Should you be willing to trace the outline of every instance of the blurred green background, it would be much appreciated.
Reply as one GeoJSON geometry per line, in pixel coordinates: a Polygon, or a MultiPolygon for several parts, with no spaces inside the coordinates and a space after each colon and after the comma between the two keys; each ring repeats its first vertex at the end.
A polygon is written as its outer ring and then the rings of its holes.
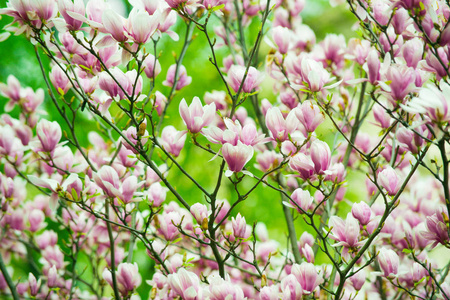
{"type": "MultiPolygon", "coordinates": [[[[168,112],[169,118],[165,121],[166,125],[172,124],[179,130],[185,129],[178,112],[178,103],[184,97],[189,104],[194,96],[202,98],[205,92],[224,89],[223,83],[213,66],[208,61],[210,54],[206,41],[202,33],[196,30],[197,36],[189,48],[183,63],[187,70],[188,75],[193,77],[192,84],[183,89],[175,98],[168,112]]],[[[23,36],[11,36],[4,42],[0,44],[0,82],[6,82],[8,75],[12,74],[21,81],[22,86],[29,86],[34,89],[41,88],[46,88],[35,54],[33,45],[23,36]]],[[[234,214],[238,212],[245,216],[248,224],[255,222],[264,222],[267,226],[271,238],[278,240],[284,249],[287,232],[281,206],[279,193],[265,187],[260,187],[245,201],[238,206],[234,214]]],[[[308,1],[302,14],[303,22],[311,27],[315,32],[317,41],[321,41],[328,33],[342,33],[348,38],[356,35],[350,30],[355,21],[352,15],[342,6],[331,8],[326,0],[308,1]]],[[[219,159],[209,162],[211,155],[207,154],[192,146],[192,142],[187,138],[186,146],[181,155],[177,160],[196,179],[211,191],[216,181],[218,167],[220,163],[219,159]]],[[[167,95],[170,90],[162,85],[168,67],[175,62],[172,53],[179,53],[181,48],[186,25],[179,19],[174,29],[180,36],[180,42],[176,43],[166,36],[158,44],[158,52],[162,53],[160,60],[163,70],[157,78],[155,91],[158,90],[167,95]]],[[[173,168],[169,175],[169,179],[181,194],[191,203],[204,202],[204,196],[179,171],[173,168]]],[[[143,280],[140,290],[141,296],[147,297],[149,289],[145,282],[152,274],[152,263],[143,250],[134,257],[138,260],[143,280]]],[[[47,94],[42,108],[49,115],[45,118],[58,121],[64,130],[66,126],[52,104],[47,94]]],[[[78,127],[80,133],[79,137],[83,146],[88,146],[87,136],[86,132],[97,127],[86,117],[78,127]]],[[[228,199],[231,204],[235,201],[235,196],[232,186],[225,181],[219,195],[223,199],[228,199]]],[[[257,33],[257,26],[252,26],[246,33],[248,40],[254,40],[257,33]]],[[[244,192],[254,184],[254,179],[245,179],[240,190],[244,192]]],[[[259,61],[264,65],[264,57],[269,49],[263,42],[259,61]]],[[[300,217],[296,223],[298,237],[305,230],[300,217]]],[[[267,97],[272,103],[276,101],[276,97],[271,93],[260,95],[260,99],[267,97]]],[[[348,198],[357,199],[358,190],[346,192],[348,198]]],[[[1,27],[11,22],[11,18],[3,16],[0,22],[1,27]]],[[[6,99],[0,96],[0,113],[2,113],[6,99]]],[[[219,58],[228,55],[227,49],[219,49],[219,58]]],[[[49,60],[41,54],[46,68],[49,71],[49,60]]],[[[318,134],[329,135],[329,131],[323,128],[318,134]]],[[[5,8],[7,0],[0,0],[0,6],[5,8]]],[[[18,108],[11,112],[12,116],[18,117],[18,108]]],[[[83,258],[78,265],[79,271],[83,270],[83,258]]],[[[24,266],[22,275],[26,275],[29,270],[24,266]]],[[[166,201],[175,200],[169,193],[166,201]]],[[[124,11],[130,7],[127,3],[123,3],[124,11]]],[[[247,107],[250,116],[253,116],[251,108],[247,107]]],[[[147,81],[144,90],[149,87],[147,81]]],[[[247,165],[253,165],[254,159],[247,165]]],[[[213,32],[211,24],[209,32],[213,32]]]]}

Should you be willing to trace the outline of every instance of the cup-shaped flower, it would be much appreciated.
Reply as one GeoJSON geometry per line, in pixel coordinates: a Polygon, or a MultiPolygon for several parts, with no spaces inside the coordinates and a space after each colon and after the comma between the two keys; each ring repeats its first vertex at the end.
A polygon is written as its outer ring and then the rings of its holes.
{"type": "MultiPolygon", "coordinates": [[[[302,287],[297,279],[292,273],[282,279],[281,284],[282,299],[291,300],[302,299],[303,294],[303,290],[302,287]]],[[[275,299],[279,299],[281,298],[277,295],[278,297],[275,299]]]]}
{"type": "Polygon", "coordinates": [[[55,121],[51,122],[47,120],[43,119],[37,124],[36,130],[37,136],[41,144],[41,150],[45,152],[50,152],[54,151],[61,138],[62,133],[60,125],[55,121]]]}
{"type": "Polygon", "coordinates": [[[83,23],[83,22],[75,19],[68,14],[68,12],[71,12],[79,14],[83,16],[84,18],[85,10],[85,6],[83,0],[58,0],[57,2],[59,11],[62,16],[67,24],[67,29],[71,30],[76,31],[80,29],[83,23]]]}
{"type": "MultiPolygon", "coordinates": [[[[116,273],[117,283],[118,289],[122,296],[126,297],[132,293],[141,283],[142,279],[139,273],[138,266],[135,262],[134,264],[128,263],[122,263],[118,265],[116,273]]],[[[103,272],[103,277],[112,287],[113,285],[112,275],[109,270],[105,268],[103,272]]]]}
{"type": "Polygon", "coordinates": [[[227,82],[235,92],[238,92],[241,85],[243,86],[241,90],[245,93],[251,93],[255,89],[257,89],[259,85],[262,81],[263,77],[259,71],[255,67],[250,67],[244,80],[244,77],[246,73],[246,67],[239,65],[232,65],[228,71],[227,82]],[[245,81],[242,83],[243,80],[245,81]]]}
{"type": "Polygon", "coordinates": [[[316,173],[320,175],[324,175],[327,170],[329,169],[331,160],[331,152],[329,147],[327,143],[324,142],[319,140],[315,140],[312,144],[310,149],[311,159],[314,164],[314,169],[316,173]]]}
{"type": "Polygon", "coordinates": [[[159,182],[154,182],[149,188],[147,193],[149,202],[151,203],[153,207],[159,207],[166,198],[166,196],[168,189],[162,186],[159,182]]]}
{"type": "Polygon", "coordinates": [[[222,279],[217,273],[212,275],[208,276],[209,287],[209,298],[207,299],[214,300],[226,299],[233,300],[243,300],[247,298],[244,297],[244,293],[241,286],[232,283],[228,278],[228,280],[222,279]]]}
{"type": "Polygon", "coordinates": [[[292,267],[291,272],[296,278],[300,284],[303,290],[303,294],[307,295],[313,293],[316,288],[324,281],[318,274],[315,266],[311,263],[302,263],[301,265],[295,264],[292,267]]]}
{"type": "Polygon", "coordinates": [[[289,165],[291,169],[297,172],[299,177],[305,180],[310,179],[314,176],[315,172],[314,171],[314,163],[311,159],[311,158],[307,156],[303,153],[298,153],[290,159],[289,165]]]}
{"type": "Polygon", "coordinates": [[[97,173],[93,173],[93,178],[95,182],[105,193],[108,197],[115,197],[115,196],[120,185],[120,182],[118,174],[116,170],[110,166],[105,165],[100,168],[97,173]]]}
{"type": "Polygon", "coordinates": [[[192,102],[188,108],[186,101],[183,97],[179,107],[179,112],[188,130],[192,133],[197,133],[201,131],[204,127],[209,125],[213,120],[216,112],[216,108],[214,102],[208,105],[202,106],[200,99],[198,97],[194,97],[192,102]]]}
{"type": "Polygon", "coordinates": [[[186,131],[178,131],[172,126],[170,125],[163,128],[161,135],[161,143],[165,150],[171,154],[176,157],[178,157],[180,153],[184,146],[186,138],[186,131]]]}
{"type": "Polygon", "coordinates": [[[387,191],[388,195],[392,196],[396,194],[400,188],[401,184],[400,179],[396,172],[392,167],[388,166],[384,170],[380,172],[378,176],[378,180],[383,188],[387,191]]]}
{"type": "Polygon", "coordinates": [[[49,75],[49,78],[55,88],[59,94],[63,95],[67,93],[67,91],[71,88],[71,84],[68,77],[67,76],[61,68],[57,65],[55,65],[49,75]]]}
{"type": "Polygon", "coordinates": [[[53,265],[49,270],[47,276],[47,285],[49,288],[53,288],[57,286],[57,281],[58,275],[57,270],[55,265],[53,265]]]}
{"type": "Polygon", "coordinates": [[[199,225],[203,225],[205,221],[205,218],[207,222],[209,216],[211,212],[207,209],[206,205],[200,203],[196,203],[191,206],[190,211],[194,218],[197,222],[199,225]]]}
{"type": "Polygon", "coordinates": [[[158,76],[161,71],[161,65],[158,59],[156,59],[154,55],[150,54],[148,54],[143,63],[144,63],[145,68],[144,71],[147,77],[149,78],[153,78],[157,76],[158,76]]]}
{"type": "Polygon", "coordinates": [[[441,80],[440,85],[441,91],[437,88],[435,86],[429,85],[421,90],[418,97],[412,99],[412,101],[406,106],[402,107],[409,112],[416,113],[422,113],[429,117],[431,121],[438,124],[445,123],[450,121],[450,85],[441,80]]]}
{"type": "Polygon", "coordinates": [[[291,198],[292,199],[291,203],[297,210],[301,215],[304,211],[307,212],[311,207],[314,199],[315,198],[310,195],[309,191],[298,188],[292,193],[291,198]]]}
{"type": "Polygon", "coordinates": [[[365,283],[366,281],[366,272],[363,270],[361,270],[355,274],[351,277],[350,276],[350,281],[355,289],[359,291],[365,283]]]}
{"type": "Polygon", "coordinates": [[[382,248],[379,253],[378,256],[378,262],[383,272],[385,277],[392,279],[396,277],[398,273],[399,262],[399,258],[397,254],[393,250],[384,248],[382,248]]]}
{"type": "Polygon", "coordinates": [[[351,213],[348,213],[345,221],[339,217],[335,216],[330,217],[329,224],[332,229],[331,232],[332,233],[330,237],[339,242],[333,246],[344,246],[344,250],[343,255],[347,255],[348,249],[353,248],[360,246],[361,242],[359,242],[360,232],[360,227],[358,221],[353,217],[351,213]]]}
{"type": "Polygon", "coordinates": [[[449,241],[449,238],[447,226],[443,216],[444,212],[442,210],[438,210],[435,214],[427,217],[426,224],[427,231],[422,231],[421,233],[422,237],[429,241],[433,243],[431,247],[433,248],[439,244],[447,245],[449,241]]]}
{"type": "Polygon", "coordinates": [[[243,218],[239,212],[236,217],[237,218],[232,217],[232,221],[231,222],[233,230],[233,234],[235,238],[247,239],[250,235],[251,234],[250,230],[247,229],[247,225],[244,216],[243,218]]]}
{"type": "Polygon", "coordinates": [[[153,15],[149,15],[148,11],[133,8],[129,16],[128,21],[125,26],[125,30],[126,30],[133,41],[139,44],[145,44],[155,32],[158,26],[160,21],[161,15],[158,10],[153,15]]]}
{"type": "Polygon", "coordinates": [[[265,118],[265,122],[267,127],[271,133],[273,138],[278,141],[282,142],[288,139],[290,134],[294,132],[298,128],[299,122],[296,116],[296,109],[290,111],[285,120],[279,108],[277,107],[273,107],[268,109],[265,118]]]}
{"type": "Polygon", "coordinates": [[[103,12],[102,17],[102,22],[104,27],[107,32],[111,34],[114,39],[118,42],[124,42],[128,40],[128,38],[125,34],[125,32],[124,28],[125,22],[124,18],[111,9],[108,9],[103,12]]]}
{"type": "Polygon", "coordinates": [[[324,113],[320,111],[320,108],[316,105],[315,105],[310,101],[304,101],[295,112],[296,115],[301,124],[304,126],[307,132],[314,132],[315,130],[325,119],[324,113]]]}
{"type": "Polygon", "coordinates": [[[177,70],[177,66],[178,65],[174,64],[169,67],[167,74],[166,79],[163,83],[164,86],[173,87],[173,86],[177,80],[176,86],[175,90],[180,90],[184,87],[188,85],[192,82],[192,77],[188,76],[187,77],[187,72],[185,67],[182,65],[179,66],[178,73],[177,70]]]}
{"type": "Polygon", "coordinates": [[[354,203],[351,210],[353,217],[357,219],[361,225],[366,225],[370,222],[372,214],[372,211],[370,207],[364,202],[360,202],[358,203],[354,203]]]}
{"type": "Polygon", "coordinates": [[[244,144],[239,140],[236,147],[229,143],[225,143],[222,148],[222,153],[224,158],[227,163],[229,169],[226,172],[226,176],[231,176],[233,172],[236,173],[242,171],[245,165],[252,157],[254,153],[253,147],[244,144]]]}
{"type": "Polygon", "coordinates": [[[290,48],[290,44],[293,40],[293,32],[288,28],[280,26],[279,26],[272,28],[272,37],[277,47],[279,52],[282,54],[286,54],[290,48]]]}
{"type": "Polygon", "coordinates": [[[202,290],[200,286],[200,280],[196,274],[185,270],[184,268],[180,268],[175,274],[170,274],[167,276],[167,280],[170,287],[175,294],[179,296],[183,299],[191,300],[202,299],[202,290]]]}

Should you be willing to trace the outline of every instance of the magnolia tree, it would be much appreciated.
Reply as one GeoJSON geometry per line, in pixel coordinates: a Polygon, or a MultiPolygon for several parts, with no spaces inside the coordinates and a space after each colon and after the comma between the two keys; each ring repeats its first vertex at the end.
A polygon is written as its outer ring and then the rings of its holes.
{"type": "Polygon", "coordinates": [[[449,144],[450,98],[449,71],[450,49],[450,2],[441,0],[361,0],[333,1],[332,5],[346,5],[354,15],[360,39],[330,34],[318,43],[311,28],[301,22],[305,0],[129,0],[132,10],[124,17],[103,0],[10,0],[0,13],[13,19],[0,36],[4,40],[12,33],[26,36],[34,48],[46,85],[45,90],[23,87],[12,74],[0,88],[7,100],[5,112],[19,106],[19,118],[4,113],[0,120],[0,191],[1,201],[0,294],[10,299],[254,299],[450,299],[450,283],[448,254],[450,226],[449,144]],[[285,235],[269,237],[267,227],[261,223],[247,223],[241,208],[261,189],[275,191],[280,200],[263,199],[271,211],[282,211],[285,219],[285,235]],[[183,99],[178,95],[194,81],[209,86],[203,77],[191,78],[183,63],[194,38],[203,44],[208,54],[197,58],[199,67],[215,71],[222,87],[218,90],[196,90],[193,98],[183,99]],[[193,165],[179,160],[188,144],[202,154],[193,165]],[[47,120],[40,106],[46,97],[63,123],[47,120]],[[146,283],[141,278],[149,272],[137,255],[155,263],[155,272],[146,283]],[[158,42],[169,37],[181,45],[179,52],[159,46],[158,42]],[[187,182],[203,196],[194,198],[178,186],[187,182]],[[87,117],[97,124],[98,131],[87,133],[82,127],[87,117]],[[346,198],[346,188],[359,190],[356,199],[346,198]],[[138,296],[137,288],[148,284],[150,293],[138,296]],[[80,143],[80,135],[88,135],[89,147],[80,143]],[[202,168],[211,180],[195,177],[202,168]],[[167,56],[175,63],[165,66],[159,62],[167,56]],[[32,266],[28,277],[20,273],[24,266],[32,266]],[[50,69],[40,58],[49,57],[50,69]],[[223,199],[223,189],[229,190],[228,199],[223,199]]]}

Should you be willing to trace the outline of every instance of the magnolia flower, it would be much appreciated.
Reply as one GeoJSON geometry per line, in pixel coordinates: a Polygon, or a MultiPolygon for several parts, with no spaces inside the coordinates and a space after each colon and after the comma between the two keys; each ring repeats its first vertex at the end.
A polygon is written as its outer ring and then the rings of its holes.
{"type": "Polygon", "coordinates": [[[214,103],[207,105],[203,107],[198,97],[194,97],[192,102],[188,108],[186,101],[183,97],[182,102],[181,100],[179,107],[179,112],[183,120],[186,125],[188,130],[192,133],[197,133],[201,131],[203,127],[208,126],[213,120],[216,112],[216,108],[214,103]]]}
{"type": "Polygon", "coordinates": [[[224,158],[227,163],[229,169],[226,171],[225,175],[228,177],[232,175],[232,173],[236,173],[242,171],[246,163],[253,157],[254,151],[253,147],[244,144],[239,140],[236,146],[228,143],[225,143],[222,148],[222,153],[224,158]]]}
{"type": "Polygon", "coordinates": [[[379,253],[378,256],[378,261],[381,268],[383,272],[385,277],[392,279],[396,277],[398,273],[399,262],[399,258],[397,254],[393,250],[384,248],[382,248],[379,253]]]}
{"type": "Polygon", "coordinates": [[[274,108],[269,108],[265,116],[266,124],[267,127],[271,133],[274,139],[281,142],[289,139],[289,135],[294,132],[298,128],[299,122],[296,116],[296,109],[290,111],[285,120],[279,108],[273,107],[274,108]]]}
{"type": "Polygon", "coordinates": [[[421,90],[418,97],[414,98],[406,105],[402,106],[403,109],[409,112],[414,113],[420,113],[424,114],[433,122],[438,124],[448,122],[450,121],[450,85],[442,81],[440,82],[441,92],[435,85],[429,85],[421,90]]]}
{"type": "Polygon", "coordinates": [[[243,66],[239,65],[232,65],[228,71],[227,81],[235,92],[238,92],[241,85],[242,85],[242,91],[245,93],[251,93],[255,89],[257,89],[259,85],[262,81],[263,77],[259,71],[256,68],[252,67],[249,68],[243,84],[242,82],[247,70],[247,68],[243,66]]]}
{"type": "Polygon", "coordinates": [[[396,194],[400,188],[401,185],[400,178],[392,167],[388,166],[383,171],[379,173],[378,178],[378,180],[383,188],[387,191],[388,195],[392,196],[396,194]]]}

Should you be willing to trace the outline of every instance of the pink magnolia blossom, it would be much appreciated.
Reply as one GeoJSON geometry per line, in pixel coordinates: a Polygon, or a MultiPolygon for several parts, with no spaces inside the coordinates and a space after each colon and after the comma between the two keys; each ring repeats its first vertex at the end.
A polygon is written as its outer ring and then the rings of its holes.
{"type": "Polygon", "coordinates": [[[81,15],[84,16],[85,12],[85,6],[83,0],[57,0],[58,8],[59,11],[63,17],[67,25],[67,29],[72,31],[76,31],[80,29],[83,23],[84,22],[74,19],[70,14],[70,12],[76,13],[81,15]]]}
{"type": "Polygon", "coordinates": [[[400,188],[401,184],[400,179],[395,170],[388,166],[382,171],[378,174],[378,180],[382,187],[387,191],[388,195],[392,196],[396,194],[400,188]]]}
{"type": "Polygon", "coordinates": [[[314,164],[314,169],[316,173],[316,174],[323,175],[329,169],[331,160],[331,152],[329,147],[327,143],[324,142],[319,140],[315,140],[311,145],[310,151],[311,153],[311,159],[314,164]]]}
{"type": "Polygon", "coordinates": [[[279,26],[272,28],[272,37],[277,47],[279,52],[282,54],[286,54],[289,50],[291,41],[292,41],[292,35],[293,37],[292,31],[288,28],[280,26],[279,26]]]}
{"type": "Polygon", "coordinates": [[[252,67],[249,68],[246,76],[244,82],[243,81],[245,75],[247,70],[246,67],[238,65],[232,65],[228,71],[227,82],[235,92],[238,92],[241,85],[242,85],[242,91],[245,93],[251,93],[254,89],[258,89],[258,86],[262,83],[263,77],[259,71],[256,68],[252,67]]]}
{"type": "Polygon", "coordinates": [[[243,218],[239,212],[236,217],[237,218],[232,217],[232,221],[231,222],[233,230],[233,234],[235,238],[245,239],[249,238],[250,234],[251,234],[251,230],[249,230],[244,217],[243,218]]]}
{"type": "Polygon", "coordinates": [[[233,146],[232,144],[226,143],[222,146],[222,153],[224,158],[227,163],[229,169],[226,172],[226,176],[228,177],[232,175],[232,173],[236,173],[241,172],[247,162],[253,157],[254,151],[253,147],[246,145],[239,141],[238,141],[237,145],[233,146]]]}
{"type": "Polygon", "coordinates": [[[165,150],[171,154],[175,157],[178,157],[180,153],[184,146],[186,138],[186,132],[184,131],[178,131],[172,126],[167,126],[162,130],[161,137],[161,143],[165,150]]]}
{"type": "Polygon", "coordinates": [[[147,193],[148,199],[150,203],[151,203],[153,207],[159,207],[165,200],[168,189],[162,186],[159,182],[155,182],[148,188],[147,193]]]}
{"type": "Polygon", "coordinates": [[[119,189],[120,185],[119,177],[117,171],[113,168],[109,166],[105,165],[100,168],[97,173],[93,173],[93,178],[96,184],[105,192],[108,197],[115,197],[115,191],[119,189]]]}
{"type": "MultiPolygon", "coordinates": [[[[220,300],[224,299],[235,300],[243,300],[248,299],[244,295],[242,288],[238,284],[233,284],[230,280],[226,280],[215,274],[208,276],[209,288],[208,286],[209,292],[209,300],[220,300]]],[[[199,299],[201,298],[196,298],[199,299]]]]}
{"type": "Polygon", "coordinates": [[[214,118],[216,110],[215,104],[214,103],[207,105],[203,107],[199,98],[195,96],[192,102],[188,108],[186,101],[183,97],[182,102],[181,100],[179,107],[179,112],[187,128],[190,132],[195,134],[199,132],[206,126],[210,125],[214,118]]]}
{"type": "Polygon", "coordinates": [[[145,67],[144,71],[147,77],[150,78],[154,78],[158,76],[160,74],[161,70],[161,65],[158,59],[156,59],[154,55],[150,54],[148,54],[144,61],[144,65],[145,67]]]}
{"type": "Polygon", "coordinates": [[[300,109],[295,110],[295,114],[302,125],[303,125],[307,132],[314,132],[317,127],[325,120],[324,114],[317,105],[315,105],[310,101],[305,101],[297,107],[300,109]]]}
{"type": "Polygon", "coordinates": [[[332,232],[331,238],[339,242],[333,246],[344,246],[344,251],[343,256],[348,260],[348,250],[351,248],[355,248],[361,246],[363,242],[359,242],[360,234],[360,227],[358,221],[349,212],[345,221],[339,217],[335,216],[330,217],[329,223],[331,228],[331,234],[332,232]]]}
{"type": "Polygon", "coordinates": [[[399,262],[399,258],[397,254],[393,250],[384,248],[382,248],[379,253],[378,256],[378,261],[381,268],[383,272],[385,277],[392,279],[396,277],[398,273],[399,262]]]}
{"type": "Polygon", "coordinates": [[[145,44],[155,32],[157,30],[161,17],[161,15],[158,10],[151,16],[147,11],[134,8],[130,13],[128,20],[124,26],[126,31],[133,41],[139,44],[145,44]]]}
{"type": "Polygon", "coordinates": [[[41,146],[38,150],[46,152],[53,152],[58,144],[61,138],[62,134],[60,125],[55,121],[51,122],[47,120],[43,119],[36,125],[36,130],[37,136],[40,142],[41,146]]]}
{"type": "Polygon", "coordinates": [[[191,206],[190,211],[194,218],[200,226],[201,225],[203,224],[205,219],[208,221],[208,218],[211,213],[206,206],[206,205],[200,203],[196,203],[191,206]]]}
{"type": "Polygon", "coordinates": [[[302,299],[303,294],[303,290],[301,285],[295,275],[291,274],[290,274],[282,279],[281,284],[282,299],[291,300],[302,299]]]}
{"type": "Polygon", "coordinates": [[[431,216],[428,216],[426,220],[426,227],[427,231],[422,231],[421,233],[422,237],[429,241],[433,243],[431,247],[433,248],[440,244],[446,245],[449,241],[448,229],[446,223],[444,219],[444,215],[446,215],[443,210],[439,210],[431,216]]]}
{"type": "Polygon", "coordinates": [[[164,86],[172,87],[175,83],[176,79],[177,81],[177,83],[175,88],[176,90],[180,90],[184,87],[188,85],[192,82],[192,78],[189,76],[187,76],[187,72],[185,67],[182,65],[179,66],[179,70],[176,73],[177,67],[175,63],[168,68],[166,79],[163,83],[164,86]],[[177,80],[176,78],[175,80],[175,75],[178,75],[176,76],[177,80]]]}
{"type": "Polygon", "coordinates": [[[366,225],[370,222],[372,214],[372,211],[370,207],[364,202],[360,202],[358,203],[354,203],[351,211],[354,218],[358,220],[361,225],[366,225]]]}
{"type": "Polygon", "coordinates": [[[71,84],[68,77],[67,76],[61,68],[57,65],[55,65],[52,69],[51,73],[49,74],[49,78],[55,88],[59,94],[63,95],[67,93],[67,91],[71,88],[71,84]]]}
{"type": "Polygon", "coordinates": [[[269,108],[265,116],[266,125],[271,133],[274,140],[281,142],[289,139],[289,135],[293,133],[297,128],[299,126],[299,122],[296,116],[296,110],[291,110],[285,119],[282,114],[279,108],[273,107],[274,108],[269,108]]]}
{"type": "Polygon", "coordinates": [[[291,203],[296,203],[292,205],[296,208],[299,213],[301,214],[305,211],[306,213],[312,206],[314,198],[310,195],[309,191],[298,188],[292,193],[291,198],[292,199],[291,203]]]}
{"type": "Polygon", "coordinates": [[[310,179],[314,176],[315,172],[314,163],[311,159],[311,158],[307,156],[303,153],[299,153],[294,156],[290,159],[289,165],[291,169],[297,172],[299,177],[305,180],[310,179]]]}
{"type": "Polygon", "coordinates": [[[200,285],[200,280],[196,274],[185,270],[184,268],[180,268],[176,273],[167,275],[167,280],[170,287],[175,293],[177,295],[187,300],[191,300],[202,299],[203,291],[200,285]]]}
{"type": "Polygon", "coordinates": [[[323,278],[318,275],[316,268],[312,263],[302,263],[301,265],[295,264],[292,267],[291,272],[296,278],[300,284],[303,290],[303,294],[306,295],[312,294],[317,287],[323,282],[323,278]]]}
{"type": "Polygon", "coordinates": [[[442,81],[440,85],[442,91],[441,91],[433,85],[429,85],[421,90],[418,97],[415,98],[405,106],[402,107],[408,111],[414,113],[422,113],[429,117],[430,120],[438,124],[443,123],[450,121],[450,85],[442,81]]]}
{"type": "Polygon", "coordinates": [[[125,25],[125,19],[121,16],[111,9],[108,9],[103,12],[102,17],[102,22],[105,29],[117,42],[125,42],[129,39],[128,38],[125,33],[124,27],[125,25]]]}
{"type": "MultiPolygon", "coordinates": [[[[142,280],[138,270],[138,266],[135,262],[134,264],[128,263],[122,263],[118,265],[116,272],[117,284],[119,291],[123,297],[127,297],[131,293],[138,287],[140,286],[142,280]]],[[[110,271],[105,268],[103,272],[103,278],[113,287],[112,275],[110,271]]]]}

